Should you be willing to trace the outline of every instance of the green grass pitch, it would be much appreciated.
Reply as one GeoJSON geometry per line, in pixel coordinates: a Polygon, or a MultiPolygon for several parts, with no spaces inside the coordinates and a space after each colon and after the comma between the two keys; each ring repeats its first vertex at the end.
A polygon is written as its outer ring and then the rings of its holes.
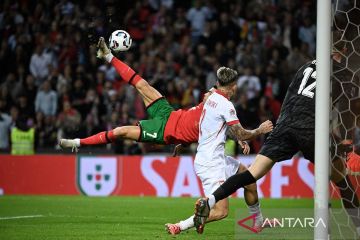
{"type": "MultiPolygon", "coordinates": [[[[171,239],[175,238],[165,233],[164,224],[168,222],[174,223],[189,216],[193,213],[194,198],[165,198],[143,197],[111,197],[105,198],[99,197],[93,198],[80,196],[0,196],[0,239],[8,240],[15,239],[93,239],[99,240],[106,239],[171,239]],[[35,216],[39,216],[32,218],[21,218],[21,216],[35,216]]],[[[204,235],[198,235],[193,229],[174,237],[178,239],[236,239],[235,226],[235,212],[242,211],[247,215],[248,211],[243,199],[230,199],[230,210],[228,218],[206,225],[204,235]]],[[[313,199],[281,199],[277,200],[267,199],[261,199],[262,210],[277,208],[313,208],[313,199]]],[[[265,229],[261,234],[266,234],[276,229],[265,229]]],[[[285,231],[293,231],[289,229],[285,231]]]]}

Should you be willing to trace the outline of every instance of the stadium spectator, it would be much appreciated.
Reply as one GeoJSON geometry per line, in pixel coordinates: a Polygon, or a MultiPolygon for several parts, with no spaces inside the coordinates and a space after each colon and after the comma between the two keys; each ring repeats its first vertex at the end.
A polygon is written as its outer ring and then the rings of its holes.
{"type": "Polygon", "coordinates": [[[48,77],[49,71],[49,66],[51,63],[51,59],[50,55],[46,53],[41,45],[38,45],[35,49],[35,51],[31,57],[30,64],[29,68],[31,73],[35,78],[38,86],[42,84],[44,80],[48,77]]]}
{"type": "Polygon", "coordinates": [[[10,146],[9,143],[9,137],[10,129],[12,121],[11,117],[6,113],[2,111],[5,104],[4,100],[0,99],[0,140],[1,138],[0,145],[0,152],[6,152],[8,151],[10,146]]]}
{"type": "Polygon", "coordinates": [[[313,24],[312,23],[310,18],[308,17],[304,19],[304,25],[299,28],[299,37],[302,42],[308,44],[309,50],[308,50],[309,52],[308,53],[312,55],[314,54],[316,45],[315,46],[316,30],[316,26],[313,24]]]}
{"type": "Polygon", "coordinates": [[[19,109],[15,106],[17,105],[12,105],[14,106],[11,106],[10,110],[10,114],[12,121],[11,126],[14,127],[16,123],[20,123],[23,126],[25,126],[24,122],[19,121],[19,109]]]}
{"type": "Polygon", "coordinates": [[[34,149],[35,147],[35,129],[32,127],[30,127],[25,123],[21,121],[16,121],[15,125],[11,130],[11,154],[14,155],[31,155],[35,153],[34,149]]]}
{"type": "Polygon", "coordinates": [[[144,1],[146,3],[142,4],[140,1],[137,1],[134,7],[128,10],[126,15],[124,19],[124,22],[128,29],[128,31],[132,37],[135,41],[140,41],[146,38],[145,37],[146,30],[149,24],[149,20],[151,19],[151,7],[144,1]]]}
{"type": "MultiPolygon", "coordinates": [[[[58,136],[70,138],[74,138],[77,134],[76,134],[79,130],[81,123],[81,116],[79,112],[74,108],[72,107],[70,102],[66,100],[63,104],[63,109],[59,116],[57,120],[57,125],[59,129],[59,131],[58,136]]],[[[47,119],[45,116],[45,120],[47,119]]]]}
{"type": "Polygon", "coordinates": [[[37,93],[35,101],[35,111],[37,112],[41,112],[46,116],[54,116],[57,112],[57,96],[56,92],[51,89],[51,86],[49,81],[45,81],[42,85],[42,86],[37,93]]]}
{"type": "Polygon", "coordinates": [[[261,90],[261,86],[259,77],[254,75],[251,67],[246,67],[248,68],[245,68],[243,73],[239,78],[237,82],[237,85],[240,90],[247,94],[247,97],[249,101],[257,101],[261,90]]]}
{"type": "MultiPolygon", "coordinates": [[[[253,102],[249,101],[247,94],[241,93],[237,95],[239,95],[239,100],[235,107],[237,112],[238,117],[244,127],[244,128],[251,129],[259,125],[259,118],[257,114],[257,110],[256,106],[253,102]]],[[[270,119],[272,118],[267,118],[270,119]]]]}
{"type": "Polygon", "coordinates": [[[82,78],[81,80],[80,78],[75,80],[73,88],[70,95],[71,105],[80,113],[83,120],[88,112],[88,111],[86,107],[86,90],[82,78]]]}
{"type": "Polygon", "coordinates": [[[283,28],[282,34],[283,44],[284,46],[288,48],[289,51],[295,47],[299,47],[298,29],[296,25],[294,23],[292,14],[289,12],[285,12],[284,15],[284,20],[282,28],[283,28]]]}
{"type": "Polygon", "coordinates": [[[19,112],[19,120],[28,124],[26,125],[33,125],[35,119],[34,118],[35,114],[34,110],[34,106],[28,102],[28,99],[26,95],[25,94],[21,94],[18,99],[17,105],[19,112]]]}
{"type": "MultiPolygon", "coordinates": [[[[33,105],[33,106],[35,105],[35,101],[37,92],[37,88],[35,84],[35,80],[33,76],[30,74],[29,73],[26,77],[25,81],[23,83],[23,92],[26,96],[28,100],[29,104],[33,105]]],[[[32,117],[34,117],[33,115],[32,117]]]]}
{"type": "Polygon", "coordinates": [[[240,34],[239,35],[240,30],[238,26],[231,20],[229,14],[226,12],[221,12],[220,15],[220,20],[218,29],[217,34],[220,41],[225,43],[226,42],[230,40],[232,40],[238,42],[240,34]]]}
{"type": "Polygon", "coordinates": [[[190,22],[191,28],[191,32],[192,40],[193,44],[196,44],[204,30],[205,22],[210,19],[211,19],[212,15],[211,11],[210,10],[207,6],[202,5],[202,4],[201,0],[196,0],[194,6],[188,10],[186,17],[189,22],[190,22]]]}
{"type": "Polygon", "coordinates": [[[1,88],[4,90],[3,94],[6,95],[7,99],[12,101],[13,102],[17,99],[17,95],[19,91],[18,84],[16,80],[16,75],[13,73],[9,73],[6,78],[5,80],[6,81],[1,84],[1,88]]]}
{"type": "Polygon", "coordinates": [[[57,141],[57,127],[52,117],[48,116],[46,117],[40,112],[39,111],[36,115],[36,120],[35,129],[36,133],[35,138],[35,145],[36,145],[38,149],[46,149],[53,148],[55,145],[57,141]]]}

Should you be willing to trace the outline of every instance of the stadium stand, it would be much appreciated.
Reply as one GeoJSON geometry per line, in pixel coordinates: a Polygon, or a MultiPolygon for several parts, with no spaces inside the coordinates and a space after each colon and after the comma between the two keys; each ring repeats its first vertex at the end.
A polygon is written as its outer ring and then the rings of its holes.
{"type": "MultiPolygon", "coordinates": [[[[215,69],[223,65],[236,69],[241,73],[238,81],[239,93],[234,102],[241,122],[247,128],[253,128],[266,119],[275,121],[279,114],[281,103],[288,85],[297,68],[314,57],[315,41],[315,1],[286,0],[272,1],[263,0],[179,1],[168,0],[120,1],[69,0],[53,1],[4,0],[0,4],[0,31],[1,35],[0,54],[0,137],[6,135],[0,145],[0,152],[10,152],[11,131],[17,126],[35,130],[35,152],[55,152],[57,140],[61,137],[69,138],[85,136],[120,125],[133,124],[145,117],[146,112],[140,98],[131,87],[123,83],[112,67],[97,59],[94,43],[99,36],[108,37],[114,29],[126,29],[133,37],[133,45],[130,51],[117,55],[135,69],[167,98],[175,108],[195,106],[201,100],[204,92],[215,83],[215,69]]],[[[170,149],[157,146],[146,146],[127,141],[103,149],[112,153],[135,154],[170,149]]],[[[263,139],[252,142],[253,151],[257,152],[263,139]]]]}

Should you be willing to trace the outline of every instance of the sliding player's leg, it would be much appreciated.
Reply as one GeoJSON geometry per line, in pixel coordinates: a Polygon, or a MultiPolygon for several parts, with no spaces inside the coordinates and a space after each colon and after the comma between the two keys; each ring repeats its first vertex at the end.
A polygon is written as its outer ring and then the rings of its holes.
{"type": "Polygon", "coordinates": [[[143,100],[146,107],[159,98],[163,97],[156,89],[149,85],[150,84],[139,75],[129,66],[123,62],[112,55],[105,42],[104,38],[100,37],[98,44],[98,57],[104,59],[108,62],[111,63],[123,80],[132,85],[136,88],[142,97],[143,100]]]}
{"type": "MultiPolygon", "coordinates": [[[[253,183],[244,187],[244,197],[245,201],[249,208],[250,215],[256,214],[255,223],[255,227],[259,227],[258,230],[261,231],[260,228],[263,222],[263,217],[260,209],[260,205],[258,200],[257,187],[256,183],[253,183]]],[[[214,207],[210,211],[209,216],[206,221],[207,223],[213,221],[219,220],[227,217],[228,213],[228,206],[229,204],[228,197],[217,202],[214,207]]],[[[227,179],[233,175],[242,173],[248,170],[246,166],[242,164],[236,159],[230,156],[226,156],[226,177],[227,179]]],[[[214,187],[206,196],[210,195],[215,189],[214,187]]]]}
{"type": "Polygon", "coordinates": [[[94,135],[81,139],[78,138],[74,139],[61,139],[59,143],[60,147],[63,148],[71,148],[76,151],[79,147],[83,146],[94,145],[98,145],[105,144],[113,142],[117,139],[125,139],[137,141],[138,140],[140,136],[141,128],[138,126],[121,126],[114,129],[107,131],[100,132],[94,135]]]}
{"type": "MultiPolygon", "coordinates": [[[[180,232],[188,230],[194,227],[194,215],[191,215],[191,216],[174,224],[169,223],[165,224],[165,229],[169,234],[174,235],[179,234],[180,232]]],[[[207,217],[207,223],[214,221],[220,220],[227,217],[228,213],[228,209],[229,203],[228,199],[224,199],[220,201],[211,209],[208,219],[207,217]]]]}
{"type": "Polygon", "coordinates": [[[253,164],[249,169],[245,171],[231,176],[211,194],[206,198],[198,199],[195,205],[195,211],[194,224],[199,234],[203,232],[204,226],[211,211],[210,210],[220,201],[226,198],[232,194],[236,192],[236,190],[240,188],[256,182],[256,180],[260,178],[264,175],[270,170],[274,163],[271,159],[261,155],[258,155],[255,160],[253,164]],[[250,171],[252,167],[252,173],[250,171]],[[254,175],[256,178],[255,180],[254,175]]]}
{"type": "Polygon", "coordinates": [[[269,158],[263,155],[258,154],[255,159],[252,165],[244,172],[234,175],[229,178],[210,195],[206,198],[201,198],[196,201],[195,206],[195,211],[194,224],[198,232],[198,233],[202,233],[206,222],[206,220],[209,215],[210,211],[214,206],[218,202],[226,198],[235,192],[240,188],[256,182],[256,180],[260,178],[270,171],[275,162],[269,158]]]}
{"type": "MultiPolygon", "coordinates": [[[[195,171],[197,175],[201,180],[204,193],[206,196],[210,194],[218,187],[223,183],[227,175],[226,171],[230,171],[233,174],[237,172],[239,167],[239,162],[235,162],[237,163],[230,166],[226,162],[223,166],[205,166],[196,164],[194,165],[195,171]]],[[[207,222],[217,221],[227,217],[228,213],[228,207],[229,203],[227,198],[223,200],[218,202],[211,210],[207,219],[207,222]]],[[[168,233],[173,235],[178,234],[182,231],[187,230],[194,227],[194,214],[186,219],[174,224],[169,223],[165,225],[165,229],[169,232],[168,233]]]]}
{"type": "Polygon", "coordinates": [[[298,151],[296,141],[294,144],[293,137],[294,137],[287,125],[277,124],[266,140],[259,153],[250,167],[244,172],[234,175],[229,178],[211,195],[206,198],[198,199],[195,204],[195,215],[199,217],[194,218],[195,227],[198,229],[204,228],[205,221],[210,209],[215,205],[215,203],[229,196],[240,188],[256,182],[256,180],[264,176],[268,172],[270,171],[275,162],[282,161],[289,159],[298,151]]]}
{"type": "Polygon", "coordinates": [[[336,158],[332,163],[331,175],[331,179],[334,184],[338,187],[341,197],[343,205],[346,210],[348,214],[351,218],[359,234],[360,234],[360,217],[359,200],[356,192],[351,181],[346,172],[346,166],[344,160],[340,159],[341,158],[336,158]]]}
{"type": "MultiPolygon", "coordinates": [[[[245,187],[244,194],[245,200],[249,208],[250,215],[256,214],[255,223],[254,227],[259,233],[262,229],[263,221],[263,217],[261,212],[260,205],[258,199],[256,182],[245,187]]],[[[229,202],[227,198],[216,203],[214,207],[210,211],[209,216],[206,220],[207,223],[214,221],[220,220],[227,217],[228,213],[229,206],[229,202]]],[[[188,218],[179,222],[180,223],[171,224],[169,223],[165,225],[165,229],[172,235],[178,234],[182,231],[187,230],[194,227],[194,214],[188,218]]],[[[243,172],[247,170],[247,168],[237,160],[231,157],[226,156],[226,168],[225,172],[226,178],[235,174],[243,172]]],[[[210,184],[205,181],[202,181],[204,191],[206,196],[207,195],[211,194],[219,185],[209,188],[210,184]]],[[[202,171],[197,169],[197,173],[201,179],[202,174],[208,172],[212,175],[216,175],[215,171],[209,168],[202,171]]],[[[219,183],[215,180],[214,182],[219,183]]],[[[211,180],[210,178],[206,180],[211,180]]],[[[203,178],[207,178],[206,176],[203,178]]]]}
{"type": "Polygon", "coordinates": [[[207,220],[207,223],[214,221],[217,221],[226,218],[228,215],[229,208],[229,204],[228,197],[227,199],[223,199],[223,200],[216,203],[214,207],[214,208],[211,209],[209,216],[207,220]]]}
{"type": "Polygon", "coordinates": [[[212,203],[210,199],[209,200],[210,207],[215,204],[215,202],[219,201],[229,196],[240,188],[256,182],[256,180],[264,176],[268,172],[270,171],[275,162],[269,158],[263,155],[258,154],[254,161],[248,169],[248,170],[232,176],[213,193],[214,198],[212,203]]]}
{"type": "MultiPolygon", "coordinates": [[[[226,178],[225,166],[221,167],[217,166],[206,166],[195,164],[194,166],[196,174],[200,179],[202,183],[203,190],[205,195],[211,194],[226,178]]],[[[165,228],[168,232],[168,233],[173,235],[178,234],[182,231],[187,230],[194,227],[194,214],[186,219],[174,224],[165,224],[165,228]]],[[[210,215],[207,221],[209,222],[219,220],[225,218],[228,214],[228,199],[224,199],[223,201],[219,201],[213,209],[211,209],[210,215]]]]}

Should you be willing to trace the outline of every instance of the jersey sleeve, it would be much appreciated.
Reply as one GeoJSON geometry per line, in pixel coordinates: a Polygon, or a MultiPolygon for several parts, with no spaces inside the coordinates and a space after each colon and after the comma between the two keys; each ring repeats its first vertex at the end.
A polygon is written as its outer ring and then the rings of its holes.
{"type": "Polygon", "coordinates": [[[230,126],[239,123],[239,120],[237,116],[236,111],[233,104],[230,102],[229,102],[224,110],[223,114],[222,112],[223,117],[225,120],[227,125],[230,126]]]}

